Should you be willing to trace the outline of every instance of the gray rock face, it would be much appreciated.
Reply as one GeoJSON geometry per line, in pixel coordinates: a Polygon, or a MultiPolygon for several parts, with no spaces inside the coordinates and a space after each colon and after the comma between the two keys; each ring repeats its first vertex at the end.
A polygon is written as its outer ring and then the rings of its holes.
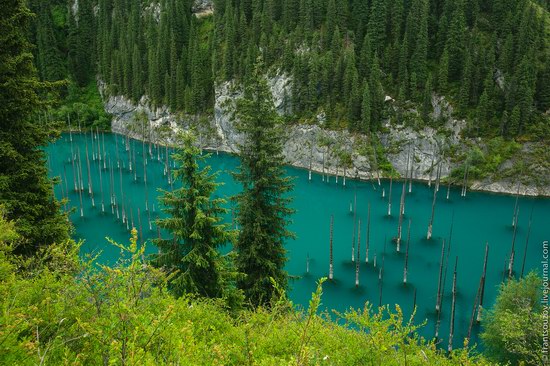
{"type": "Polygon", "coordinates": [[[213,0],[195,0],[193,5],[192,8],[192,12],[198,16],[202,16],[212,14],[214,10],[213,4],[213,0]]]}
{"type": "Polygon", "coordinates": [[[267,80],[272,92],[274,105],[277,111],[280,115],[287,114],[291,113],[290,99],[291,91],[291,85],[290,78],[286,75],[277,75],[267,80]]]}
{"type": "Polygon", "coordinates": [[[236,132],[230,111],[234,106],[234,101],[241,97],[242,93],[234,90],[232,83],[224,83],[217,86],[215,94],[214,120],[215,128],[217,135],[221,141],[222,150],[234,153],[238,153],[238,146],[242,141],[242,136],[236,132]]]}
{"type": "MultiPolygon", "coordinates": [[[[173,143],[177,132],[193,128],[198,134],[201,148],[238,154],[238,147],[242,141],[242,136],[236,132],[231,112],[235,101],[243,94],[231,83],[224,83],[216,86],[215,97],[214,118],[200,121],[195,116],[177,116],[170,113],[167,107],[151,108],[147,97],[143,97],[137,104],[122,96],[113,96],[106,98],[105,110],[113,115],[112,124],[113,132],[127,134],[135,138],[151,139],[161,143],[173,143]],[[151,128],[144,128],[148,122],[151,128]]],[[[342,131],[333,131],[324,129],[317,124],[311,125],[297,125],[285,126],[285,143],[283,152],[288,164],[298,167],[342,178],[342,176],[369,179],[380,177],[382,173],[376,170],[377,166],[368,152],[372,147],[366,136],[342,131]]],[[[392,125],[387,121],[383,133],[379,133],[378,137],[386,152],[386,158],[395,170],[403,177],[412,167],[412,178],[418,180],[435,179],[438,164],[441,164],[442,177],[448,176],[452,168],[449,157],[444,156],[443,151],[452,146],[462,148],[460,133],[467,122],[451,118],[452,110],[443,97],[434,96],[432,102],[434,109],[434,117],[441,117],[447,120],[444,136],[428,126],[419,131],[408,127],[392,125]]],[[[291,80],[284,74],[268,79],[276,109],[279,114],[284,114],[290,111],[291,80]]],[[[473,182],[471,189],[515,194],[517,187],[516,183],[502,182],[473,182]]],[[[539,188],[522,186],[519,193],[530,195],[550,195],[550,187],[539,188]]],[[[324,119],[321,112],[317,119],[324,119]]]]}
{"type": "MultiPolygon", "coordinates": [[[[477,181],[472,183],[470,189],[497,193],[508,194],[515,194],[518,192],[518,188],[517,183],[511,182],[501,181],[497,182],[481,181],[477,181]]],[[[550,189],[547,187],[537,187],[520,184],[519,187],[519,194],[527,196],[550,196],[550,189]]]]}
{"type": "Polygon", "coordinates": [[[195,0],[193,5],[192,7],[192,11],[194,12],[198,12],[203,11],[209,9],[213,9],[213,1],[211,0],[195,0]]]}

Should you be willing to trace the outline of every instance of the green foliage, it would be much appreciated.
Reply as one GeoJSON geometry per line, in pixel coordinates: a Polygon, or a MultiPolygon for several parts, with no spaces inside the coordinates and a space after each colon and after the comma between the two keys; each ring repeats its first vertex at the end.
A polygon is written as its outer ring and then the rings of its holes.
{"type": "Polygon", "coordinates": [[[375,131],[385,116],[384,102],[377,102],[387,94],[401,102],[410,100],[422,107],[428,75],[434,75],[431,88],[453,103],[459,114],[478,125],[474,133],[481,137],[528,135],[549,105],[550,18],[546,9],[533,1],[498,1],[492,6],[469,0],[442,3],[424,0],[402,1],[354,1],[313,0],[259,1],[216,0],[214,15],[197,17],[190,12],[192,0],[150,2],[143,0],[128,3],[120,0],[82,0],[77,8],[63,6],[63,0],[40,1],[31,1],[32,8],[38,15],[32,35],[37,47],[37,62],[41,77],[46,80],[69,78],[81,86],[87,85],[97,75],[107,84],[107,94],[123,94],[136,101],[146,94],[153,106],[168,105],[172,110],[193,114],[211,113],[213,107],[215,83],[230,80],[244,81],[251,75],[256,57],[261,54],[272,74],[286,74],[292,77],[292,116],[295,120],[308,119],[321,109],[327,111],[332,125],[365,132],[361,98],[368,83],[371,96],[371,131],[375,131]],[[475,112],[480,109],[492,118],[478,118],[475,112]],[[505,111],[508,116],[502,126],[495,122],[503,119],[505,111]]]}
{"type": "Polygon", "coordinates": [[[45,155],[41,147],[49,143],[52,127],[44,112],[47,100],[58,85],[39,82],[30,51],[31,47],[26,38],[31,15],[23,1],[12,1],[0,4],[0,27],[2,31],[0,35],[0,93],[0,205],[4,206],[7,213],[7,219],[17,222],[17,231],[21,237],[15,252],[30,254],[36,251],[40,247],[67,240],[69,227],[66,216],[61,214],[59,203],[53,197],[52,181],[48,179],[45,164],[45,155]]]}
{"type": "MultiPolygon", "coordinates": [[[[233,318],[216,300],[192,299],[186,296],[174,298],[166,288],[169,277],[143,260],[145,247],[137,245],[137,233],[134,229],[128,245],[112,243],[121,250],[121,258],[114,267],[98,267],[93,258],[77,262],[78,266],[69,271],[59,267],[37,267],[32,272],[16,273],[12,270],[19,264],[4,240],[0,241],[0,321],[0,363],[7,365],[63,364],[82,365],[113,364],[164,365],[178,364],[191,365],[316,365],[325,363],[338,365],[369,364],[381,365],[424,364],[445,366],[458,365],[490,365],[483,358],[471,354],[468,349],[455,351],[448,357],[436,349],[434,344],[420,339],[414,332],[418,327],[406,320],[398,307],[394,313],[383,307],[376,313],[369,305],[362,311],[350,311],[332,322],[327,314],[319,313],[322,297],[321,280],[306,312],[294,310],[283,295],[271,309],[244,310],[233,318]]],[[[64,252],[55,259],[60,263],[73,261],[74,252],[64,252]]],[[[0,228],[6,228],[6,222],[0,217],[0,228]]]]}
{"type": "Polygon", "coordinates": [[[543,340],[542,325],[544,321],[541,301],[542,295],[542,280],[536,273],[531,273],[521,280],[513,280],[501,285],[495,305],[489,312],[483,323],[484,327],[481,337],[485,346],[486,354],[495,361],[503,363],[509,362],[513,365],[539,365],[546,364],[543,358],[543,340]]]}
{"type": "Polygon", "coordinates": [[[243,289],[247,299],[255,306],[269,304],[274,294],[274,288],[271,279],[281,288],[286,289],[287,283],[287,274],[283,267],[286,261],[285,239],[294,236],[287,228],[288,218],[294,211],[288,207],[290,200],[288,194],[292,189],[291,178],[285,176],[282,148],[282,125],[275,110],[272,98],[263,72],[261,60],[257,62],[253,73],[246,83],[243,97],[237,100],[235,114],[237,130],[244,135],[243,143],[239,146],[241,163],[234,178],[243,185],[243,191],[234,197],[237,204],[237,220],[240,230],[235,248],[237,252],[236,263],[237,269],[246,276],[238,281],[239,288],[243,289]]]}
{"type": "Polygon", "coordinates": [[[361,131],[371,131],[371,96],[368,84],[365,84],[363,93],[361,113],[362,121],[361,119],[362,125],[361,131]]]}
{"type": "Polygon", "coordinates": [[[111,116],[105,111],[103,102],[96,85],[95,82],[91,82],[84,87],[80,87],[73,83],[69,83],[67,87],[67,95],[62,101],[60,105],[51,110],[53,120],[62,121],[68,128],[68,122],[70,118],[71,128],[75,129],[80,126],[83,129],[89,129],[110,130],[111,120],[111,116]]]}
{"type": "Polygon", "coordinates": [[[67,38],[68,50],[68,67],[71,74],[78,86],[82,87],[88,84],[90,80],[94,80],[95,66],[95,47],[96,37],[95,33],[96,21],[93,14],[93,8],[94,4],[92,0],[79,0],[75,13],[70,12],[68,17],[69,21],[67,38]]]}
{"type": "Polygon", "coordinates": [[[168,232],[171,237],[166,239],[160,238],[154,241],[160,251],[153,259],[154,264],[172,274],[169,284],[172,291],[178,296],[188,293],[213,298],[229,298],[228,303],[234,303],[239,295],[234,288],[235,274],[231,273],[230,256],[222,257],[218,250],[223,246],[234,241],[235,233],[229,230],[229,224],[221,223],[223,214],[227,212],[223,207],[225,200],[211,197],[219,184],[215,182],[215,175],[210,174],[210,166],[199,169],[199,162],[206,158],[200,155],[200,149],[194,146],[195,139],[189,134],[179,136],[181,143],[180,150],[172,156],[178,167],[173,170],[173,178],[176,183],[181,182],[183,187],[168,191],[163,191],[160,200],[168,217],[157,221],[157,225],[168,232]]]}
{"type": "Polygon", "coordinates": [[[473,179],[481,179],[489,177],[493,177],[497,174],[502,163],[513,157],[520,148],[521,145],[513,141],[507,141],[500,137],[496,137],[487,141],[486,147],[482,150],[476,146],[472,146],[464,156],[457,156],[457,160],[464,163],[458,168],[453,170],[451,174],[452,180],[457,181],[461,181],[464,176],[464,171],[468,165],[469,173],[469,177],[473,179]]]}

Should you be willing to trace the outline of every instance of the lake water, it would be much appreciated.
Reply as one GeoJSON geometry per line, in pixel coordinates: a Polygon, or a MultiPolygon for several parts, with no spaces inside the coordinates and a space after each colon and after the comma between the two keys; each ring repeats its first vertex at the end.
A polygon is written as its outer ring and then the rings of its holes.
{"type": "MultiPolygon", "coordinates": [[[[383,304],[400,304],[406,318],[410,317],[416,292],[417,323],[427,319],[427,324],[419,333],[426,338],[433,338],[436,326],[436,306],[442,241],[447,240],[447,249],[453,221],[451,244],[445,282],[439,333],[443,347],[447,347],[451,317],[453,267],[458,256],[454,346],[460,347],[467,332],[482,272],[486,241],[490,246],[488,259],[484,303],[486,309],[494,303],[498,287],[505,275],[505,261],[509,259],[514,231],[512,223],[516,198],[512,196],[472,192],[461,198],[461,188],[452,189],[447,200],[447,187],[441,186],[437,196],[432,239],[425,239],[431,215],[434,184],[430,187],[425,183],[413,183],[411,194],[407,189],[401,251],[397,252],[393,239],[397,234],[402,181],[394,181],[392,189],[392,212],[388,216],[389,181],[383,181],[380,187],[377,182],[348,180],[344,188],[341,177],[337,184],[334,175],[327,180],[315,172],[309,182],[307,171],[289,167],[286,172],[295,179],[292,208],[297,209],[290,228],[298,237],[287,242],[288,257],[287,272],[297,278],[291,282],[290,297],[294,303],[306,307],[318,279],[329,274],[329,254],[330,220],[334,217],[333,236],[334,280],[325,282],[322,303],[328,309],[344,310],[363,307],[367,301],[378,307],[381,298],[383,304]],[[355,265],[351,259],[355,216],[355,221],[361,220],[361,237],[359,286],[355,286],[355,265]],[[403,284],[406,240],[409,218],[411,222],[407,285],[403,284]],[[369,203],[371,208],[369,262],[365,263],[365,246],[369,203]],[[350,205],[356,207],[355,215],[350,210],[350,205]],[[384,270],[380,281],[380,270],[383,266],[384,270]]],[[[158,236],[154,220],[162,215],[157,204],[158,188],[170,189],[166,171],[166,149],[148,145],[113,134],[96,136],[76,134],[63,136],[46,148],[51,176],[60,176],[63,182],[55,187],[56,197],[69,197],[76,239],[83,239],[82,254],[99,252],[102,263],[114,263],[120,251],[106,241],[106,237],[127,244],[129,236],[127,225],[122,223],[122,204],[127,215],[130,228],[133,221],[145,240],[158,236]],[[73,168],[71,152],[74,158],[80,156],[83,186],[81,207],[79,191],[75,191],[73,176],[79,177],[78,157],[73,168]],[[86,158],[86,145],[88,152],[95,208],[88,190],[88,166],[86,158]],[[119,215],[111,204],[111,197],[116,197],[119,215]],[[99,148],[106,159],[97,159],[99,148]],[[144,183],[146,167],[147,191],[144,183]],[[100,167],[103,196],[100,187],[100,167]],[[143,160],[144,151],[146,156],[146,166],[143,160]],[[131,172],[128,164],[133,161],[131,172]]],[[[519,277],[525,253],[525,273],[532,269],[540,272],[543,241],[549,239],[550,200],[520,197],[518,201],[519,213],[515,244],[514,274],[519,277]],[[525,246],[531,212],[532,223],[527,254],[525,246]]],[[[239,164],[238,158],[225,154],[214,155],[206,162],[219,173],[218,180],[224,183],[217,192],[217,197],[229,197],[240,190],[230,174],[239,164]]],[[[473,342],[477,341],[479,325],[473,327],[473,342]]],[[[156,252],[154,245],[149,245],[149,252],[156,252]]],[[[232,221],[229,213],[225,220],[232,221]]]]}

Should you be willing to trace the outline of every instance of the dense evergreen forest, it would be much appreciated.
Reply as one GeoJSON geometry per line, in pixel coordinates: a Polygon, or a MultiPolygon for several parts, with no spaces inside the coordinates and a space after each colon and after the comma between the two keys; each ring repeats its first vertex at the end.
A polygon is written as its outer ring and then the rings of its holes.
{"type": "Polygon", "coordinates": [[[434,341],[420,338],[414,312],[408,320],[399,306],[366,307],[331,316],[321,312],[322,278],[306,310],[297,308],[286,297],[287,284],[285,240],[293,236],[288,227],[293,210],[289,206],[292,181],[284,175],[283,134],[264,73],[290,74],[294,80],[289,117],[306,120],[325,110],[330,125],[364,133],[377,131],[388,112],[384,99],[391,94],[401,105],[420,106],[425,124],[440,123],[428,120],[432,90],[449,96],[461,114],[477,122],[479,134],[532,137],[548,128],[543,113],[549,107],[548,6],[534,1],[499,1],[413,2],[312,0],[214,1],[215,13],[194,14],[192,1],[133,2],[128,0],[29,1],[7,0],[0,3],[0,297],[0,365],[68,364],[303,365],[404,365],[490,365],[494,362],[534,365],[545,363],[541,327],[543,321],[541,279],[534,274],[502,283],[495,306],[484,315],[482,337],[486,350],[484,355],[467,347],[442,351],[434,341]],[[244,187],[234,198],[239,229],[234,231],[222,221],[224,199],[213,197],[217,184],[209,167],[199,168],[201,153],[191,133],[180,136],[173,177],[183,188],[164,192],[160,199],[169,217],[156,223],[168,233],[157,241],[159,251],[152,259],[145,256],[147,242],[139,246],[137,228],[131,228],[129,244],[109,242],[120,250],[120,259],[111,266],[100,265],[94,256],[79,257],[79,244],[70,239],[70,219],[52,193],[58,178],[48,179],[44,146],[58,135],[57,117],[77,118],[78,123],[108,125],[99,92],[127,95],[136,101],[146,95],[153,106],[168,105],[173,111],[188,114],[211,114],[216,84],[237,79],[243,86],[243,95],[236,100],[237,129],[246,137],[239,147],[242,162],[234,176],[244,187]],[[217,249],[228,242],[234,244],[234,252],[222,256],[217,249]]]}
{"type": "Polygon", "coordinates": [[[436,126],[445,122],[430,120],[432,93],[447,96],[459,117],[467,118],[473,127],[469,133],[485,136],[517,136],[544,137],[548,131],[548,122],[544,112],[550,108],[550,21],[547,2],[530,0],[458,0],[345,1],[327,0],[213,0],[214,12],[192,14],[193,1],[164,0],[160,1],[84,0],[68,3],[63,0],[31,1],[32,8],[37,14],[33,36],[38,67],[43,80],[58,80],[68,76],[81,87],[100,80],[106,84],[106,93],[126,95],[136,101],[146,94],[152,106],[167,105],[171,110],[188,114],[209,113],[213,108],[215,84],[230,80],[244,80],[250,73],[256,57],[260,54],[273,73],[289,75],[293,80],[288,113],[292,120],[311,120],[320,112],[326,112],[328,128],[345,128],[363,133],[379,130],[384,118],[402,119],[401,114],[390,114],[385,107],[386,96],[392,96],[403,109],[416,108],[422,120],[418,123],[436,126]]]}

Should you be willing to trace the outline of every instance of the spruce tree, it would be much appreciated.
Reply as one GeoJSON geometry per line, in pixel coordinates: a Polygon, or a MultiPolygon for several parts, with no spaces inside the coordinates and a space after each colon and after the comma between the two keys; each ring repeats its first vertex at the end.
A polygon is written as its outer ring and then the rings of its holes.
{"type": "Polygon", "coordinates": [[[409,97],[408,88],[409,84],[408,69],[408,46],[407,37],[404,37],[403,41],[400,48],[398,77],[400,90],[400,97],[403,101],[409,97]]]}
{"type": "Polygon", "coordinates": [[[224,207],[225,199],[211,198],[219,184],[215,182],[215,175],[210,174],[210,166],[199,169],[199,163],[205,160],[206,156],[200,156],[200,149],[194,146],[195,139],[189,133],[180,136],[182,143],[180,150],[172,156],[177,166],[173,171],[174,182],[181,182],[182,186],[172,191],[162,191],[163,195],[159,199],[164,206],[163,210],[169,217],[157,220],[157,225],[169,233],[171,238],[161,238],[154,240],[160,252],[154,257],[153,262],[156,266],[161,267],[174,274],[169,285],[176,296],[186,293],[192,293],[207,297],[223,297],[225,289],[224,285],[228,281],[223,276],[227,269],[226,259],[219,254],[219,248],[234,241],[234,233],[229,230],[229,224],[222,223],[222,216],[228,212],[224,207]]]}
{"type": "Polygon", "coordinates": [[[466,21],[465,21],[463,0],[457,0],[456,7],[451,21],[449,33],[446,45],[446,49],[448,52],[449,61],[448,76],[451,81],[456,81],[460,80],[465,57],[466,47],[465,37],[466,29],[466,21]]]}
{"type": "Polygon", "coordinates": [[[482,94],[477,108],[477,112],[476,116],[481,126],[488,126],[492,118],[489,99],[488,92],[485,90],[482,94]]]}
{"type": "Polygon", "coordinates": [[[379,55],[383,54],[384,43],[386,38],[386,0],[373,0],[371,7],[371,11],[369,19],[368,30],[372,44],[373,51],[378,53],[379,55]]]}
{"type": "Polygon", "coordinates": [[[93,60],[94,42],[95,38],[94,29],[94,16],[91,1],[86,0],[79,1],[76,14],[69,14],[69,35],[68,39],[69,45],[69,67],[73,77],[79,86],[85,86],[93,76],[94,66],[93,60]]]}
{"type": "Polygon", "coordinates": [[[371,68],[370,73],[369,88],[371,95],[371,130],[375,131],[381,123],[382,115],[383,117],[384,97],[384,91],[382,87],[381,80],[379,63],[377,54],[375,54],[371,68]]]}
{"type": "Polygon", "coordinates": [[[447,49],[445,49],[443,53],[439,64],[438,77],[438,85],[441,92],[444,93],[447,91],[448,85],[448,75],[449,55],[447,49]]]}
{"type": "Polygon", "coordinates": [[[464,67],[461,85],[460,92],[460,96],[459,103],[463,114],[468,107],[470,103],[471,90],[472,80],[472,68],[473,68],[469,51],[466,54],[466,59],[464,62],[464,67]]]}
{"type": "Polygon", "coordinates": [[[65,79],[66,70],[55,34],[54,25],[50,9],[50,5],[45,2],[39,2],[37,11],[38,11],[36,22],[36,35],[37,57],[36,62],[39,73],[42,80],[53,81],[65,79]]]}
{"type": "Polygon", "coordinates": [[[361,89],[359,85],[359,79],[356,70],[352,77],[350,95],[347,106],[348,112],[348,117],[349,123],[353,131],[361,131],[360,123],[361,119],[361,96],[361,89]]]}
{"type": "Polygon", "coordinates": [[[410,63],[410,67],[409,69],[411,73],[416,73],[418,83],[423,84],[426,82],[427,74],[427,64],[428,42],[428,4],[427,0],[420,0],[415,4],[419,7],[418,12],[419,17],[414,21],[418,22],[418,33],[416,36],[416,42],[410,63]]]}
{"type": "Polygon", "coordinates": [[[142,94],[143,82],[141,61],[141,57],[137,46],[134,46],[134,49],[132,57],[132,83],[131,81],[132,88],[131,92],[133,100],[139,100],[142,94]]]}
{"type": "Polygon", "coordinates": [[[505,134],[509,136],[514,136],[518,134],[520,126],[521,112],[520,108],[521,107],[518,106],[514,107],[507,122],[507,124],[505,128],[505,134]]]}
{"type": "Polygon", "coordinates": [[[358,65],[359,72],[362,77],[368,78],[369,74],[369,69],[371,65],[371,62],[373,54],[370,39],[368,32],[364,37],[361,49],[359,60],[359,67],[358,65]]]}
{"type": "Polygon", "coordinates": [[[31,52],[31,45],[27,39],[29,22],[32,16],[24,0],[8,0],[0,4],[0,80],[0,157],[0,205],[6,207],[7,219],[17,222],[16,229],[23,239],[15,249],[16,253],[29,255],[34,253],[41,247],[69,239],[67,218],[61,214],[59,202],[54,199],[52,189],[52,181],[48,178],[45,163],[45,154],[42,148],[50,141],[48,125],[45,121],[48,117],[44,110],[46,91],[56,85],[38,82],[31,52]]]}
{"type": "Polygon", "coordinates": [[[287,228],[289,222],[288,218],[294,211],[288,207],[291,200],[288,196],[293,187],[289,177],[285,177],[284,160],[282,153],[282,130],[263,71],[262,62],[257,62],[253,72],[245,84],[243,97],[237,101],[235,113],[237,130],[244,135],[243,143],[239,146],[241,163],[234,177],[243,187],[243,191],[234,197],[237,203],[237,221],[240,227],[238,239],[235,247],[237,252],[236,264],[238,271],[245,274],[244,278],[238,281],[239,288],[243,289],[246,297],[253,306],[268,305],[276,291],[272,279],[280,289],[286,289],[288,276],[284,268],[286,261],[285,239],[292,238],[293,234],[287,228]]]}
{"type": "Polygon", "coordinates": [[[530,121],[533,109],[533,103],[535,91],[535,75],[534,66],[532,62],[533,56],[525,56],[518,67],[516,79],[517,89],[517,95],[516,99],[520,110],[520,119],[518,129],[518,133],[522,133],[525,127],[530,121]]]}
{"type": "Polygon", "coordinates": [[[429,123],[430,114],[432,110],[432,79],[431,75],[429,75],[424,88],[424,97],[423,97],[421,113],[423,119],[425,123],[429,123]]]}
{"type": "Polygon", "coordinates": [[[325,48],[328,49],[332,44],[332,38],[337,26],[336,15],[336,5],[335,0],[328,0],[326,17],[326,27],[325,25],[326,33],[324,38],[325,42],[325,48]]]}
{"type": "Polygon", "coordinates": [[[366,133],[366,132],[370,131],[371,127],[371,97],[368,82],[365,82],[364,85],[361,110],[361,122],[362,131],[366,133]]]}
{"type": "Polygon", "coordinates": [[[550,109],[550,63],[547,56],[542,70],[540,70],[537,78],[536,89],[536,99],[538,103],[538,107],[539,111],[545,111],[550,109]]]}

